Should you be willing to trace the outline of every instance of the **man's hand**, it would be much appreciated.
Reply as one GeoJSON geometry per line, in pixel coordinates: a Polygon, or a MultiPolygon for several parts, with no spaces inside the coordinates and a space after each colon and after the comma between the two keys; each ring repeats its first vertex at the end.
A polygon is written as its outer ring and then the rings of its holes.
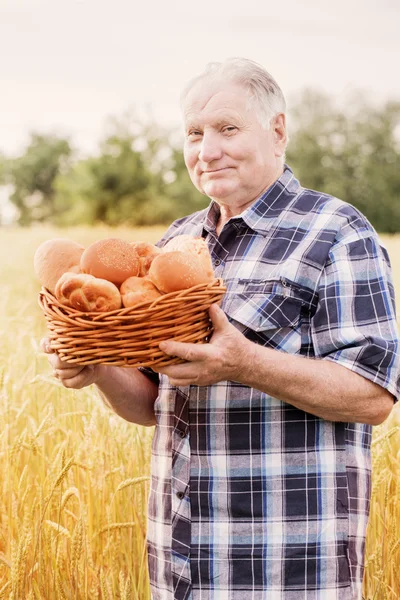
{"type": "Polygon", "coordinates": [[[44,337],[40,342],[40,349],[47,354],[49,362],[54,370],[54,375],[62,384],[65,388],[80,389],[90,385],[95,384],[105,405],[125,420],[145,426],[152,426],[156,424],[154,409],[154,403],[158,393],[158,386],[145,375],[137,369],[124,368],[101,364],[81,366],[61,360],[50,347],[50,339],[44,337]]]}
{"type": "Polygon", "coordinates": [[[172,340],[164,341],[159,344],[160,349],[168,355],[179,357],[189,362],[181,364],[162,367],[152,367],[155,371],[168,376],[172,384],[178,386],[194,385],[205,386],[228,380],[235,381],[240,381],[242,372],[248,371],[251,365],[252,343],[230,323],[222,310],[217,304],[213,304],[210,308],[209,312],[214,328],[213,334],[208,344],[200,344],[176,342],[172,340]]]}
{"type": "Polygon", "coordinates": [[[51,347],[49,338],[43,338],[40,342],[40,349],[47,354],[49,362],[54,371],[54,375],[62,384],[66,388],[80,389],[89,385],[95,382],[97,378],[97,372],[99,365],[93,365],[81,366],[69,363],[60,359],[51,347]]]}

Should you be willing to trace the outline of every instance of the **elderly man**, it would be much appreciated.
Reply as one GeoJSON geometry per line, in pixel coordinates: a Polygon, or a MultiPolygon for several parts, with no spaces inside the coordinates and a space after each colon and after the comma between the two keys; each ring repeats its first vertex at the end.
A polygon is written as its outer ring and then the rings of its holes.
{"type": "Polygon", "coordinates": [[[284,161],[287,140],[284,96],[274,79],[261,66],[242,58],[209,65],[204,73],[190,82],[182,96],[185,133],[184,156],[193,184],[212,200],[208,208],[172,223],[159,245],[180,234],[203,236],[208,243],[217,276],[224,278],[228,290],[220,308],[214,304],[209,311],[215,330],[209,344],[199,345],[169,341],[159,344],[166,353],[183,357],[187,362],[153,371],[102,366],[79,368],[60,361],[53,353],[48,357],[64,386],[78,388],[94,383],[117,414],[130,421],[155,426],[148,533],[149,565],[153,598],[161,600],[318,600],[360,600],[365,536],[369,508],[371,426],[384,422],[399,394],[399,345],[389,261],[373,227],[357,209],[331,196],[303,188],[284,161]]]}

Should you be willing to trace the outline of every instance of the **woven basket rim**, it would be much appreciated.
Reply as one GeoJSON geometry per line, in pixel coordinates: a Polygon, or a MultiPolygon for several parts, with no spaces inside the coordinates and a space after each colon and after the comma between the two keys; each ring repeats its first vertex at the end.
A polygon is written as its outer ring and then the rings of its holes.
{"type": "Polygon", "coordinates": [[[110,311],[105,311],[101,312],[95,311],[83,311],[64,305],[56,298],[52,292],[43,286],[39,293],[39,305],[43,310],[43,297],[45,297],[52,305],[60,310],[72,319],[82,318],[86,321],[89,320],[93,322],[100,321],[114,316],[118,318],[126,316],[128,318],[134,313],[151,309],[159,308],[159,305],[168,304],[171,300],[180,303],[186,296],[190,296],[191,300],[195,299],[192,295],[197,291],[201,292],[205,290],[216,288],[223,292],[227,291],[222,278],[215,278],[210,282],[197,285],[187,289],[164,294],[153,300],[147,300],[130,307],[124,307],[110,311]]]}
{"type": "Polygon", "coordinates": [[[159,342],[165,339],[173,339],[195,343],[206,343],[214,330],[207,311],[213,302],[219,303],[227,290],[222,278],[216,278],[210,282],[176,292],[165,294],[155,300],[150,300],[131,307],[105,312],[85,312],[70,308],[60,303],[48,289],[42,287],[38,300],[48,324],[52,346],[62,359],[81,365],[102,363],[117,366],[131,367],[174,364],[182,362],[180,358],[164,354],[159,347],[159,342]]]}

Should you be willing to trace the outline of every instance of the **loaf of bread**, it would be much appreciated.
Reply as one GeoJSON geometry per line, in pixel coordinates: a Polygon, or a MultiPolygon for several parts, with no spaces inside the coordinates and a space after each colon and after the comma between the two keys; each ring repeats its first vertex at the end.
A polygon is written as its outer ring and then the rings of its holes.
{"type": "Polygon", "coordinates": [[[134,249],[139,257],[140,263],[140,269],[139,276],[143,277],[147,276],[152,262],[156,256],[162,252],[162,250],[156,246],[150,243],[144,242],[138,241],[140,242],[132,242],[131,244],[134,249]]]}
{"type": "Polygon", "coordinates": [[[163,294],[183,290],[197,285],[211,282],[214,278],[212,260],[204,238],[187,235],[181,235],[169,240],[162,249],[148,242],[128,242],[115,238],[109,238],[96,241],[87,248],[71,240],[60,238],[49,240],[40,245],[35,254],[34,261],[35,271],[43,286],[53,293],[62,304],[83,311],[102,312],[116,310],[122,306],[127,307],[135,306],[140,303],[158,298],[163,294]]]}
{"type": "Polygon", "coordinates": [[[83,246],[76,242],[68,239],[60,238],[55,238],[43,242],[37,249],[34,256],[34,270],[39,280],[44,287],[54,294],[56,283],[65,272],[71,272],[80,273],[80,260],[84,250],[83,246]]]}
{"type": "Polygon", "coordinates": [[[97,278],[88,274],[77,274],[68,272],[63,274],[57,283],[55,289],[55,295],[61,304],[86,312],[107,312],[121,308],[122,301],[120,292],[116,286],[108,280],[97,278]]]}
{"type": "Polygon", "coordinates": [[[120,290],[123,307],[131,307],[145,301],[154,300],[162,295],[160,292],[149,279],[140,277],[130,277],[121,285],[120,290]]]}
{"type": "Polygon", "coordinates": [[[150,268],[148,277],[157,288],[164,293],[168,293],[190,288],[190,287],[201,284],[211,282],[214,277],[213,272],[204,268],[204,264],[196,254],[191,254],[188,252],[173,251],[160,253],[153,261],[150,268]]]}
{"type": "Polygon", "coordinates": [[[99,240],[90,245],[83,253],[80,261],[80,265],[82,273],[89,274],[98,278],[107,280],[119,286],[127,279],[132,276],[138,276],[140,271],[140,262],[139,257],[135,249],[130,243],[120,239],[114,238],[99,240]]]}
{"type": "Polygon", "coordinates": [[[202,237],[195,237],[185,234],[183,235],[176,236],[167,242],[163,248],[164,252],[178,251],[190,253],[198,258],[206,275],[214,278],[214,274],[211,256],[206,242],[202,237]]]}

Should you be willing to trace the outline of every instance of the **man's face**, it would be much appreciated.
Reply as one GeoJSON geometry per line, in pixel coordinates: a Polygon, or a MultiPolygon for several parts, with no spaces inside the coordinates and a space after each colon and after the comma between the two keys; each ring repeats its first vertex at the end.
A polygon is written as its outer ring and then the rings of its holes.
{"type": "Polygon", "coordinates": [[[248,108],[248,98],[244,89],[240,85],[232,83],[217,84],[201,81],[190,90],[183,106],[185,133],[184,155],[187,168],[192,181],[197,189],[220,204],[233,207],[244,207],[252,202],[279,177],[282,171],[282,164],[279,159],[283,156],[286,140],[284,115],[279,115],[273,119],[268,130],[262,127],[253,111],[248,108]]]}

